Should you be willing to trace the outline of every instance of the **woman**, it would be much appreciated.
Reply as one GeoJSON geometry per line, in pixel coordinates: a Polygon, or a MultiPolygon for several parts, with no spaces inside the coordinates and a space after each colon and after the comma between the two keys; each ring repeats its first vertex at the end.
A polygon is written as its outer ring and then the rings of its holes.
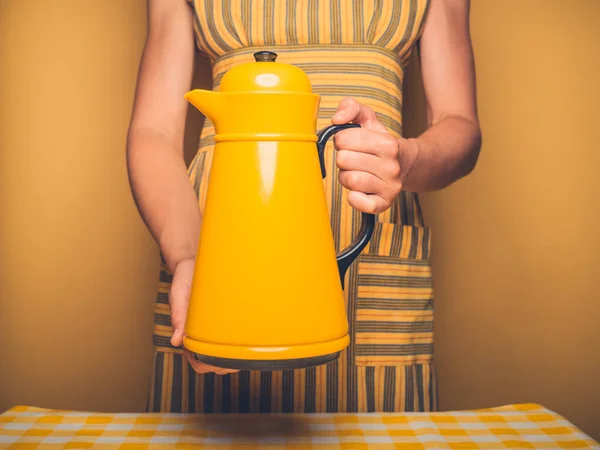
{"type": "Polygon", "coordinates": [[[433,293],[429,255],[429,230],[424,224],[417,194],[443,188],[472,171],[478,156],[481,140],[476,108],[474,67],[469,32],[469,0],[378,0],[372,1],[314,0],[149,0],[149,31],[143,55],[128,142],[128,164],[133,192],[142,217],[159,245],[164,259],[156,305],[155,352],[149,410],[185,412],[306,412],[427,411],[437,409],[433,360],[433,293]],[[185,317],[214,144],[213,124],[206,120],[197,154],[188,171],[184,163],[182,149],[187,104],[182,97],[190,88],[195,45],[212,60],[216,88],[225,70],[249,59],[260,48],[277,52],[281,59],[301,67],[310,77],[315,91],[322,95],[317,128],[336,123],[359,122],[363,127],[339,132],[325,154],[329,175],[325,182],[336,248],[345,248],[353,238],[352,225],[360,211],[378,213],[378,224],[371,242],[347,275],[345,291],[352,343],[337,362],[305,370],[265,372],[233,372],[197,362],[182,347],[185,317]],[[402,83],[406,62],[418,42],[430,127],[416,139],[402,138],[402,83]]]}

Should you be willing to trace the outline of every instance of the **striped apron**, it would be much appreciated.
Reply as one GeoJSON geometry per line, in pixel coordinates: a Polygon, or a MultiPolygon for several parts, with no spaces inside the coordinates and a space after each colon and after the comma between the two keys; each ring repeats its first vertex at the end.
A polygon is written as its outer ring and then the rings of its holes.
{"type": "MultiPolygon", "coordinates": [[[[379,215],[372,240],[348,272],[345,293],[351,343],[338,360],[319,367],[281,371],[244,371],[229,375],[196,374],[179,348],[170,346],[171,328],[167,295],[172,277],[164,263],[161,269],[155,313],[153,372],[148,405],[148,411],[197,412],[367,412],[431,411],[437,408],[435,373],[433,363],[433,287],[430,261],[430,229],[424,225],[418,195],[403,191],[390,209],[379,215]]],[[[317,128],[327,127],[342,98],[350,96],[372,108],[393,136],[402,136],[402,86],[406,64],[420,34],[428,5],[427,0],[188,0],[194,11],[196,46],[212,61],[214,88],[218,87],[224,73],[237,64],[253,60],[252,53],[261,49],[276,51],[279,60],[296,65],[308,74],[315,92],[322,95],[317,128]]],[[[324,183],[335,244],[338,250],[350,245],[360,225],[360,214],[347,204],[347,191],[338,183],[334,152],[330,143],[326,150],[327,177],[324,183]]],[[[190,180],[197,192],[201,211],[204,207],[214,147],[214,127],[206,120],[201,134],[198,152],[189,168],[190,180]]]]}

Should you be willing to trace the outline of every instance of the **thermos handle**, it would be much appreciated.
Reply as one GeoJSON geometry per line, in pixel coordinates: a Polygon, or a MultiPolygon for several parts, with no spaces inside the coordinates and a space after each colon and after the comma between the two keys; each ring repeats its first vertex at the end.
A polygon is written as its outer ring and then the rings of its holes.
{"type": "MultiPolygon", "coordinates": [[[[342,288],[344,288],[344,280],[347,270],[354,261],[366,246],[373,235],[375,223],[375,215],[363,212],[360,231],[352,243],[345,249],[340,252],[337,256],[338,267],[341,280],[342,288]]],[[[322,178],[326,178],[325,155],[325,147],[328,140],[336,133],[345,129],[361,127],[359,124],[344,124],[340,125],[332,125],[320,131],[318,135],[317,146],[319,160],[322,174],[322,178]]]]}

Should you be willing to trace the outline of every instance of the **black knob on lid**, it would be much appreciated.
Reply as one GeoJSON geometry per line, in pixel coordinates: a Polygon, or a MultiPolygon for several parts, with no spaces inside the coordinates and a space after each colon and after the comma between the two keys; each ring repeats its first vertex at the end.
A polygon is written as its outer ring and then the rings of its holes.
{"type": "Polygon", "coordinates": [[[276,59],[278,55],[276,53],[268,51],[262,51],[254,53],[254,55],[256,62],[275,62],[276,59]]]}

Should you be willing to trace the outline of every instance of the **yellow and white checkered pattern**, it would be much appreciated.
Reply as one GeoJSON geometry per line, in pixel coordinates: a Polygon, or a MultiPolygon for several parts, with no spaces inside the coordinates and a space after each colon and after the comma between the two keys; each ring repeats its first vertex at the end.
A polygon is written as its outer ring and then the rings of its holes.
{"type": "Polygon", "coordinates": [[[236,448],[283,449],[293,448],[304,449],[503,449],[507,448],[530,449],[600,449],[600,445],[559,415],[536,404],[523,404],[480,410],[437,413],[351,414],[272,414],[214,415],[158,413],[154,414],[108,414],[50,410],[28,407],[16,407],[0,415],[0,449],[144,449],[232,449],[236,448]]]}

